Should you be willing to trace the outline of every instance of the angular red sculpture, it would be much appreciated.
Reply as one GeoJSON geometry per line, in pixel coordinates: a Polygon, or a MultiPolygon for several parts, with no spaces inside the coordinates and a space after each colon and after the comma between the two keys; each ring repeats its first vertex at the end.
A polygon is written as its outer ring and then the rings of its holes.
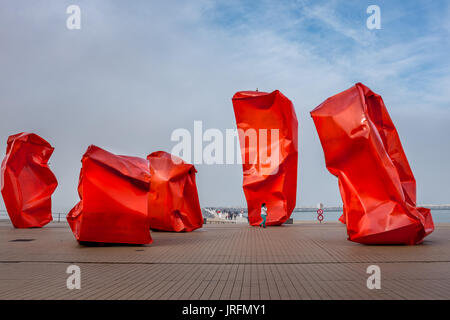
{"type": "Polygon", "coordinates": [[[147,158],[149,162],[151,178],[150,181],[150,190],[148,200],[148,209],[150,221],[150,227],[155,230],[180,232],[187,231],[192,231],[202,227],[203,223],[203,218],[197,191],[195,175],[197,171],[193,165],[185,163],[181,159],[177,157],[162,151],[151,153],[147,158]]]}
{"type": "Polygon", "coordinates": [[[83,156],[78,188],[79,196],[81,200],[68,214],[67,219],[76,239],[80,242],[118,243],[135,244],[147,244],[152,242],[147,211],[147,200],[150,178],[147,161],[141,158],[115,155],[91,144],[83,156]]]}
{"type": "Polygon", "coordinates": [[[338,178],[340,191],[344,206],[344,215],[340,220],[347,225],[349,240],[366,244],[418,244],[435,229],[429,209],[416,207],[416,184],[398,135],[381,97],[359,82],[353,87],[328,99],[311,112],[324,151],[326,164],[329,171],[338,178]]]}
{"type": "Polygon", "coordinates": [[[237,92],[232,99],[239,136],[243,169],[243,189],[247,202],[249,223],[255,227],[262,222],[261,213],[261,205],[265,202],[267,209],[267,225],[279,225],[285,222],[290,216],[295,207],[296,199],[298,154],[298,122],[292,102],[278,90],[271,93],[252,91],[237,92]]]}
{"type": "Polygon", "coordinates": [[[55,149],[48,142],[36,134],[30,133],[20,133],[8,137],[6,155],[1,166],[1,191],[7,211],[10,217],[12,223],[15,228],[22,228],[41,227],[52,221],[51,202],[51,196],[56,188],[58,183],[56,178],[48,166],[48,161],[55,149]]]}

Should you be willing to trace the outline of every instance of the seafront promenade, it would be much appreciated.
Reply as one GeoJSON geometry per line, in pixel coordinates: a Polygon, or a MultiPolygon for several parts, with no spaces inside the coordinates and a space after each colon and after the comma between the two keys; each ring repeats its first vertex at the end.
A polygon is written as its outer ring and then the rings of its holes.
{"type": "Polygon", "coordinates": [[[41,229],[13,229],[9,221],[0,221],[0,299],[237,299],[450,299],[450,223],[436,224],[436,230],[419,246],[367,246],[347,241],[345,226],[335,222],[302,222],[264,229],[241,224],[206,224],[202,229],[189,233],[152,232],[153,244],[142,246],[81,246],[75,240],[66,222],[54,222],[41,229]],[[67,274],[65,269],[73,263],[81,268],[81,290],[69,290],[66,286],[67,274]],[[368,289],[366,283],[369,276],[366,272],[368,265],[378,265],[381,270],[381,289],[368,289]]]}

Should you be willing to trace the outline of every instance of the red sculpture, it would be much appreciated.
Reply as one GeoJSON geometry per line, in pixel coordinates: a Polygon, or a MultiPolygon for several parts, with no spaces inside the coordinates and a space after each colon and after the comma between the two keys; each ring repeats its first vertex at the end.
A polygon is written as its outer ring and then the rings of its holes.
{"type": "Polygon", "coordinates": [[[416,184],[398,135],[381,97],[359,82],[353,87],[328,99],[311,112],[324,151],[326,164],[329,171],[338,178],[340,190],[344,206],[344,215],[340,220],[347,225],[349,240],[366,244],[418,244],[435,229],[429,209],[416,207],[416,184]]]}
{"type": "Polygon", "coordinates": [[[264,202],[267,207],[267,225],[279,225],[285,222],[290,216],[295,207],[296,199],[298,152],[298,122],[292,102],[277,90],[271,93],[252,91],[244,91],[236,93],[232,100],[239,135],[243,168],[243,188],[247,202],[249,223],[254,226],[261,224],[261,206],[264,202]]]}
{"type": "Polygon", "coordinates": [[[197,171],[193,165],[185,163],[179,158],[162,151],[151,153],[147,158],[149,162],[151,178],[150,179],[150,190],[148,200],[148,209],[150,221],[150,227],[157,230],[181,232],[184,231],[192,231],[202,227],[203,223],[203,218],[197,191],[195,175],[197,171]]]}
{"type": "Polygon", "coordinates": [[[76,239],[81,242],[119,243],[136,244],[147,244],[152,242],[147,211],[147,200],[150,178],[147,161],[141,158],[115,155],[91,144],[83,156],[78,189],[79,196],[81,200],[68,214],[67,219],[76,239]]]}
{"type": "Polygon", "coordinates": [[[52,221],[51,202],[51,196],[57,186],[57,180],[48,165],[48,161],[52,154],[54,149],[47,141],[35,134],[31,133],[20,133],[8,137],[6,155],[1,166],[1,192],[9,215],[12,223],[15,228],[22,228],[41,227],[52,221]]]}

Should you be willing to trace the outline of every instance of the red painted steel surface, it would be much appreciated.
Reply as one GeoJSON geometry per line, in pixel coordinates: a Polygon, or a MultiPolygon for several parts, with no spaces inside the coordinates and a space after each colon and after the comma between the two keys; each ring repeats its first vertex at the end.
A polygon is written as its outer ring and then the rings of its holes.
{"type": "Polygon", "coordinates": [[[298,154],[298,122],[292,102],[277,90],[271,93],[252,91],[237,92],[232,99],[237,126],[239,134],[243,169],[243,189],[247,201],[249,222],[252,226],[258,226],[262,222],[261,211],[261,206],[264,202],[268,208],[266,225],[279,225],[285,222],[290,216],[295,207],[296,199],[298,154]],[[254,132],[257,137],[256,141],[251,137],[254,132]],[[274,133],[278,132],[278,136],[274,133]]]}
{"type": "Polygon", "coordinates": [[[143,158],[115,155],[98,147],[91,145],[83,156],[79,181],[78,192],[81,200],[68,214],[67,219],[76,239],[81,242],[121,243],[136,244],[147,244],[152,242],[150,234],[150,227],[147,209],[147,200],[150,178],[148,162],[143,158]]]}
{"type": "Polygon", "coordinates": [[[52,221],[51,201],[51,197],[58,184],[55,176],[50,169],[48,165],[48,161],[52,154],[54,149],[47,141],[35,134],[31,133],[20,133],[8,137],[6,155],[1,166],[1,191],[9,216],[14,227],[19,228],[41,227],[52,221]]]}
{"type": "Polygon", "coordinates": [[[186,232],[201,228],[203,224],[203,218],[197,191],[195,174],[197,172],[194,165],[186,163],[179,158],[162,151],[151,153],[147,158],[149,162],[151,178],[149,195],[148,200],[148,209],[151,228],[164,231],[186,232]]]}
{"type": "Polygon", "coordinates": [[[416,182],[404,152],[397,132],[380,95],[376,94],[359,82],[353,87],[328,99],[311,112],[325,155],[326,166],[331,173],[338,177],[340,191],[344,206],[344,215],[340,220],[347,225],[349,240],[366,244],[418,244],[435,229],[429,209],[416,207],[416,182]]]}

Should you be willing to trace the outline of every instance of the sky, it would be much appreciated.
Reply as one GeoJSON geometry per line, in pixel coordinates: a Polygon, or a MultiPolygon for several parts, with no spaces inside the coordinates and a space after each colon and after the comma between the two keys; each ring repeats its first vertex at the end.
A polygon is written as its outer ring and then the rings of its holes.
{"type": "MultiPolygon", "coordinates": [[[[176,143],[170,140],[171,133],[178,128],[193,130],[194,120],[202,120],[204,128],[232,129],[236,126],[231,100],[234,93],[241,90],[280,91],[293,102],[299,123],[299,163],[297,206],[315,206],[319,201],[329,206],[342,204],[336,179],[327,171],[319,139],[309,112],[327,98],[361,82],[382,96],[397,129],[417,182],[417,199],[420,204],[450,204],[450,144],[450,1],[267,1],[195,1],[43,0],[39,1],[5,0],[0,2],[0,140],[5,152],[7,136],[23,131],[37,133],[56,147],[49,164],[60,183],[53,196],[54,211],[68,212],[78,201],[77,188],[81,157],[91,143],[114,153],[142,157],[158,150],[170,151],[176,143]],[[66,7],[74,4],[81,8],[81,30],[68,30],[66,7]],[[381,12],[381,29],[369,30],[366,25],[368,5],[379,5],[381,12]]],[[[242,167],[237,165],[197,165],[197,184],[201,206],[246,206],[242,187],[242,167]]]]}

